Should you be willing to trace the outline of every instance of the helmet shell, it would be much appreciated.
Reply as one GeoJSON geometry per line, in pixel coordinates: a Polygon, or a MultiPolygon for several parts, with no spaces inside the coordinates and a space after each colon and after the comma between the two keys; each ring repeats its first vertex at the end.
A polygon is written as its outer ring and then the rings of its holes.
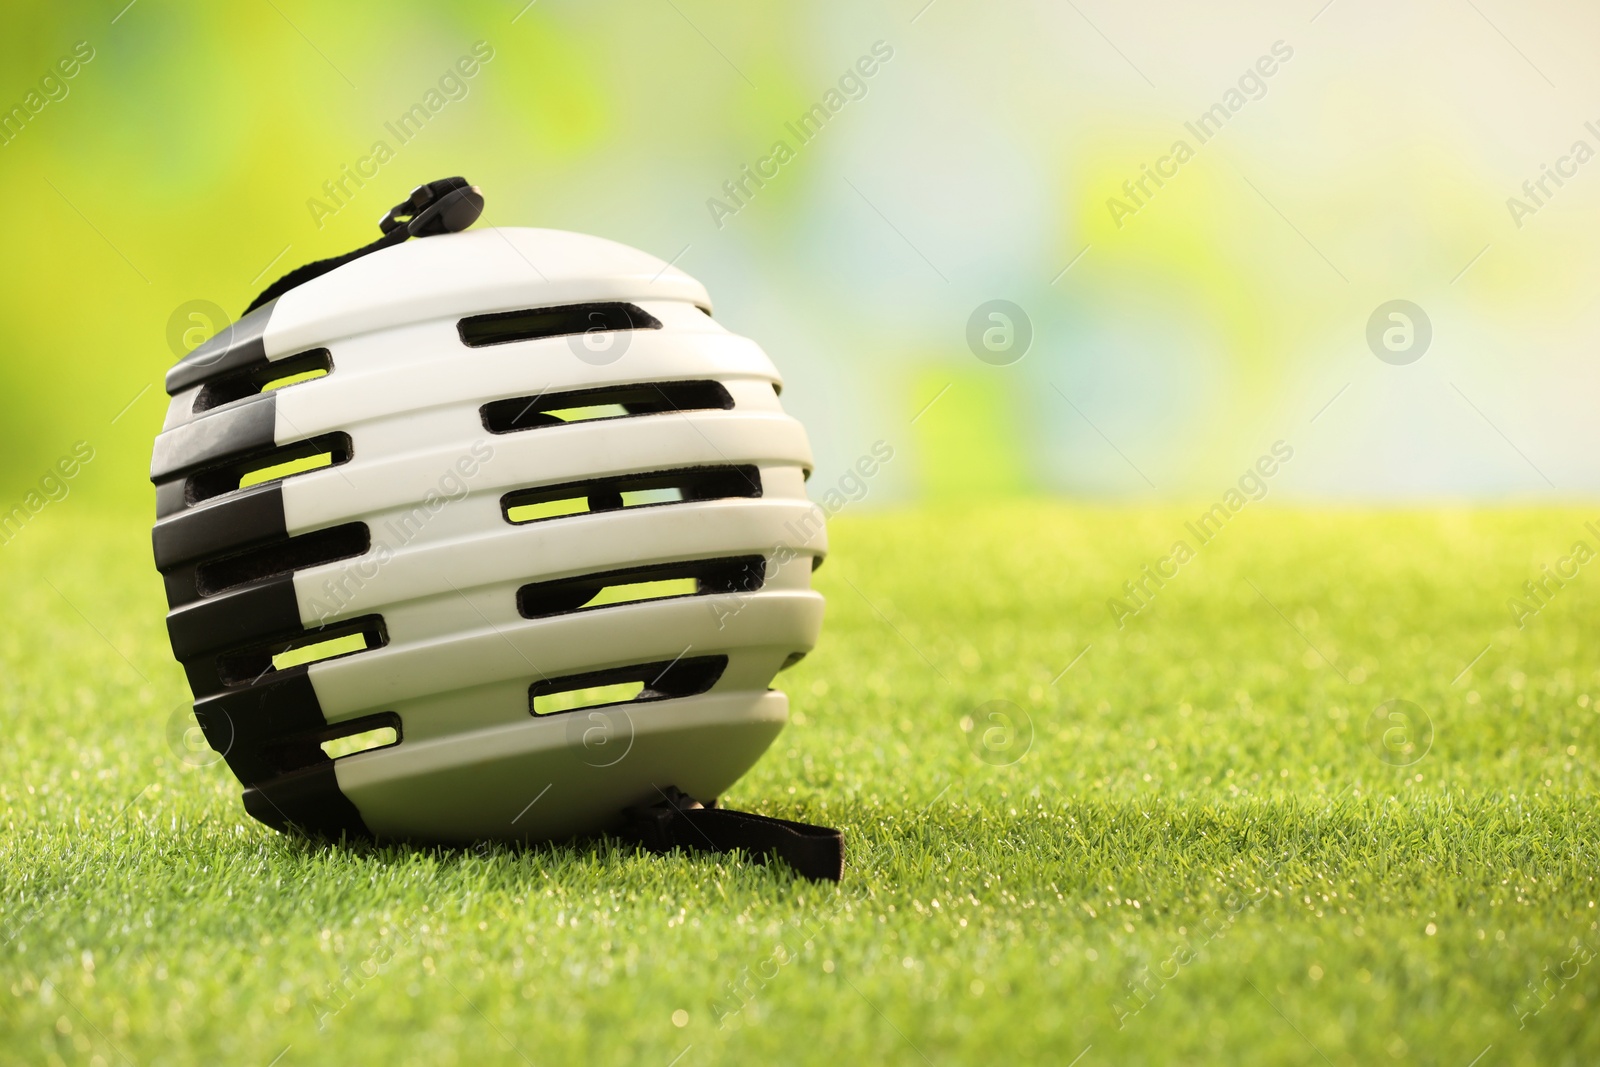
{"type": "Polygon", "coordinates": [[[788,717],[786,696],[767,687],[776,673],[814,647],[824,607],[809,578],[827,551],[821,511],[804,497],[812,457],[803,428],[780,408],[781,377],[760,347],[715,323],[702,285],[654,256],[601,238],[552,230],[501,227],[415,239],[344,264],[260,307],[186,357],[168,373],[169,415],[154,448],[155,558],[167,586],[171,643],[191,682],[199,724],[244,785],[248,812],[275,827],[436,842],[554,839],[615,828],[625,807],[655,800],[668,785],[712,801],[768,748],[788,717]],[[334,758],[327,751],[377,741],[384,744],[334,758]]]}

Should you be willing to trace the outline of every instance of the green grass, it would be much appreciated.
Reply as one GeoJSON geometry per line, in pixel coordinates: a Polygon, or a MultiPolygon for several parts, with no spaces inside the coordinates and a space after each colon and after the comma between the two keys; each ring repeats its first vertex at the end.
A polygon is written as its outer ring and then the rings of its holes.
{"type": "Polygon", "coordinates": [[[1070,1063],[1188,1063],[1449,1064],[1590,1064],[1600,1060],[1596,775],[1600,569],[1586,569],[1519,631],[1505,601],[1586,533],[1580,511],[1377,513],[1246,510],[1119,630],[1104,602],[1180,536],[1189,513],[1025,504],[837,517],[832,557],[817,575],[830,610],[819,650],[783,677],[795,719],[763,762],[726,798],[735,806],[844,827],[849,847],[845,882],[819,886],[733,859],[651,858],[605,844],[482,853],[308,846],[250,822],[223,765],[195,768],[175,756],[166,727],[187,693],[167,650],[144,523],[97,518],[74,503],[49,510],[0,551],[9,611],[0,627],[0,805],[0,1062],[271,1063],[431,1064],[1070,1063]],[[1414,702],[1432,723],[1431,749],[1409,766],[1368,727],[1374,708],[1396,697],[1414,702]],[[1011,724],[988,719],[992,700],[1015,704],[1011,724]]]}

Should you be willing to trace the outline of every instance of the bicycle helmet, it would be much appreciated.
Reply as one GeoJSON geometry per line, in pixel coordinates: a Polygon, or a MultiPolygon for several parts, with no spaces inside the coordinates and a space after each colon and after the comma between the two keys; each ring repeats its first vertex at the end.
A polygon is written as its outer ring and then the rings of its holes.
{"type": "Polygon", "coordinates": [[[171,407],[154,448],[155,560],[166,584],[172,650],[187,672],[201,729],[244,786],[245,810],[279,830],[443,844],[553,840],[606,832],[630,835],[652,848],[713,847],[782,854],[806,874],[838,878],[838,833],[714,808],[715,800],[755,763],[787,722],[787,698],[768,683],[816,644],[824,606],[809,577],[827,552],[821,512],[804,495],[812,459],[804,430],[780,405],[781,377],[759,346],[714,322],[707,290],[672,264],[601,237],[525,227],[466,230],[482,211],[482,193],[457,177],[423,186],[383,218],[381,239],[350,254],[297,269],[267,289],[240,320],[182,358],[166,376],[171,407]]]}

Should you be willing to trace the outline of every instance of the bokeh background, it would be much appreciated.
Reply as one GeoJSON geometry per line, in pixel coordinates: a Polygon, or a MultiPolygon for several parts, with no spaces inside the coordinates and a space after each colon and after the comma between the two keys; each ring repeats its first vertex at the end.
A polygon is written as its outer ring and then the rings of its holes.
{"type": "Polygon", "coordinates": [[[1096,0],[996,5],[950,0],[782,5],[683,0],[340,4],[260,0],[230,5],[114,0],[87,5],[10,4],[0,39],[0,191],[5,249],[0,265],[0,507],[9,508],[81,440],[95,453],[70,486],[79,503],[149,508],[148,446],[162,419],[161,373],[207,327],[206,302],[235,315],[280,272],[371,240],[377,217],[418,182],[459,172],[486,190],[486,223],[593,231],[673,260],[709,285],[722,322],[761,341],[789,379],[785,400],[812,432],[820,492],[880,439],[896,452],[860,505],[1051,492],[1089,497],[1215,499],[1277,440],[1296,452],[1271,485],[1274,500],[1374,501],[1591,497],[1600,487],[1595,411],[1600,161],[1569,159],[1579,140],[1600,151],[1600,11],[1568,4],[1467,0],[1118,5],[1096,0]],[[1428,349],[1404,366],[1378,360],[1365,340],[1373,310],[1397,298],[1416,303],[1432,325],[1428,349]],[[978,359],[967,340],[974,309],[997,298],[1022,309],[1032,341],[1003,365],[978,359]],[[423,130],[403,144],[389,127],[475,48],[492,58],[442,93],[423,130]],[[876,47],[882,59],[807,142],[789,128],[876,47]],[[1131,214],[1107,205],[1182,138],[1195,153],[1131,214]],[[1224,129],[1203,143],[1187,128],[1277,48],[1273,75],[1246,81],[1224,129]],[[783,140],[793,154],[743,205],[722,189],[783,140]],[[355,194],[335,201],[323,190],[383,143],[394,153],[355,194]],[[1534,205],[1521,186],[1559,164],[1568,174],[1534,205]],[[77,52],[76,74],[62,79],[56,62],[77,52]]]}

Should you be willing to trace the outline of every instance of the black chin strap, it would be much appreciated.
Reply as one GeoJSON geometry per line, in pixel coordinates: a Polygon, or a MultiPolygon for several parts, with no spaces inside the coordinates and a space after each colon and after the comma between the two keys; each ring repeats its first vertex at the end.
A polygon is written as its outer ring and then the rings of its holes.
{"type": "Polygon", "coordinates": [[[785,861],[800,875],[815,880],[840,881],[843,868],[843,836],[838,830],[725,809],[706,807],[674,786],[663,788],[659,802],[625,809],[625,836],[654,853],[666,853],[678,848],[694,851],[728,852],[738,850],[746,853],[756,862],[764,863],[774,856],[785,861]]]}
{"type": "Polygon", "coordinates": [[[383,236],[371,243],[345,254],[307,264],[285,274],[260,294],[246,310],[246,314],[298,286],[354,260],[413,238],[465,230],[481,215],[485,201],[480,190],[459,176],[430,182],[414,189],[409,198],[389,210],[380,221],[379,226],[383,236]]]}

